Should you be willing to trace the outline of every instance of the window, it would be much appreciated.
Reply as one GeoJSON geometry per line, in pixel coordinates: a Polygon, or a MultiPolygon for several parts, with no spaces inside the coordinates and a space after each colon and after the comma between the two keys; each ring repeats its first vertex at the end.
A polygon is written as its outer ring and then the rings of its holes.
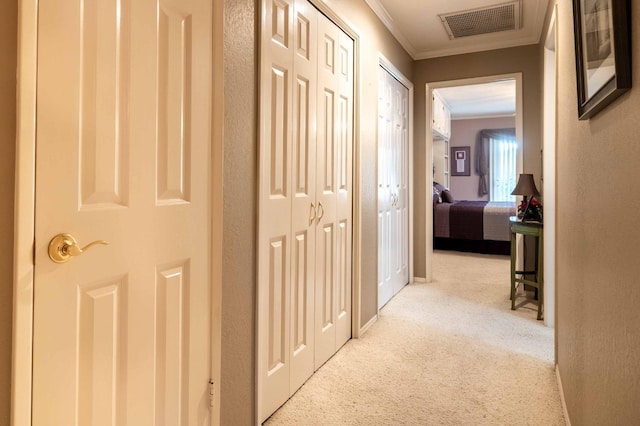
{"type": "Polygon", "coordinates": [[[490,201],[508,201],[515,202],[515,196],[510,195],[516,185],[517,175],[516,164],[518,143],[515,138],[507,136],[498,136],[490,139],[490,165],[489,169],[490,175],[490,201]]]}

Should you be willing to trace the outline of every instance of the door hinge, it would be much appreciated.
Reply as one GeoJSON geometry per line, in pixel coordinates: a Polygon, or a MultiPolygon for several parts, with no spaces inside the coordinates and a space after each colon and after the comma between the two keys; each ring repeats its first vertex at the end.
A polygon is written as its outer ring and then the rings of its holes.
{"type": "Polygon", "coordinates": [[[211,379],[208,384],[209,384],[209,405],[211,409],[212,407],[213,409],[214,405],[215,385],[213,380],[211,379]]]}

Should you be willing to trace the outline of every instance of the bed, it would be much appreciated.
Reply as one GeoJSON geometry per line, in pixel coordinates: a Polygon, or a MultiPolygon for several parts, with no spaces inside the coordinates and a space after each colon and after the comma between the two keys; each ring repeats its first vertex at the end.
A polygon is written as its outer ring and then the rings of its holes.
{"type": "Polygon", "coordinates": [[[465,201],[456,201],[447,189],[434,182],[434,248],[438,249],[506,255],[510,254],[510,232],[509,217],[516,214],[515,203],[507,202],[465,201]]]}

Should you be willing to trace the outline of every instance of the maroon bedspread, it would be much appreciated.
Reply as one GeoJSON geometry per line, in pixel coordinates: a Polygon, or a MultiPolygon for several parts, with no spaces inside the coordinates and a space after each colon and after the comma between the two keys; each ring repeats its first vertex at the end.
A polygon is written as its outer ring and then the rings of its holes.
{"type": "Polygon", "coordinates": [[[454,238],[472,240],[483,240],[483,211],[488,202],[482,201],[459,201],[451,205],[449,213],[449,237],[454,238]]]}

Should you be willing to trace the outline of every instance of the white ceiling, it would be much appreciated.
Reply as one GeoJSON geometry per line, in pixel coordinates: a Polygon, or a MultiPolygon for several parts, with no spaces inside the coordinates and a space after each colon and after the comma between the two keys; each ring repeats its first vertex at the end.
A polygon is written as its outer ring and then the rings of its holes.
{"type": "Polygon", "coordinates": [[[493,117],[514,116],[516,111],[516,84],[515,80],[511,79],[487,83],[434,89],[441,96],[448,105],[450,109],[452,119],[467,119],[485,117],[493,117]]]}
{"type": "MultiPolygon", "coordinates": [[[[521,29],[458,38],[451,41],[439,15],[504,4],[509,0],[365,0],[376,14],[410,55],[416,60],[533,44],[540,41],[549,0],[521,0],[521,29]]],[[[507,116],[515,115],[516,102],[515,97],[515,80],[507,80],[491,83],[436,89],[451,109],[453,119],[507,116]]]]}
{"type": "Polygon", "coordinates": [[[505,3],[508,0],[365,0],[414,60],[438,57],[539,43],[549,0],[522,0],[522,29],[459,38],[450,40],[439,15],[505,3]]]}

